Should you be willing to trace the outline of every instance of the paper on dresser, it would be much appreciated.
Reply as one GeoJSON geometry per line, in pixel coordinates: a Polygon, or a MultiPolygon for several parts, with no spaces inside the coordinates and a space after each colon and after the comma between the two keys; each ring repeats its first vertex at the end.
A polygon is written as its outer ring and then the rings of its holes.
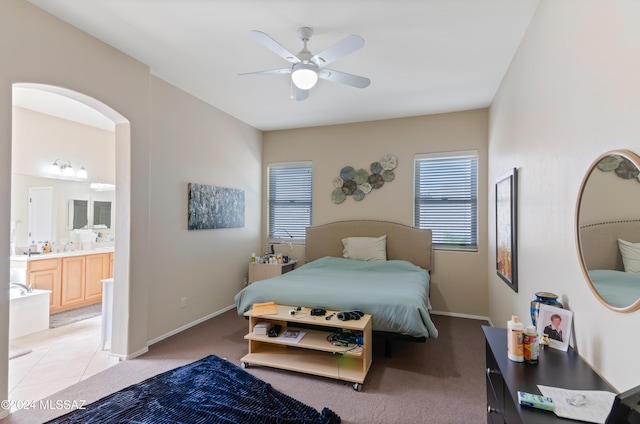
{"type": "Polygon", "coordinates": [[[555,414],[560,417],[594,423],[604,424],[611,410],[615,397],[615,393],[605,391],[583,390],[572,390],[549,386],[537,385],[543,396],[549,397],[553,399],[556,406],[555,410],[555,414]]]}

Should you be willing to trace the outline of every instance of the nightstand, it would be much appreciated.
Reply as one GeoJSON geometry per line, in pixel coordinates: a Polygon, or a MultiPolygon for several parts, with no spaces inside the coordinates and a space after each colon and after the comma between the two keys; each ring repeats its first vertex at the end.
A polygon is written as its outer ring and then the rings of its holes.
{"type": "Polygon", "coordinates": [[[249,263],[249,277],[248,284],[254,283],[254,282],[278,276],[283,274],[292,270],[296,267],[297,261],[293,260],[285,264],[269,264],[249,263]]]}

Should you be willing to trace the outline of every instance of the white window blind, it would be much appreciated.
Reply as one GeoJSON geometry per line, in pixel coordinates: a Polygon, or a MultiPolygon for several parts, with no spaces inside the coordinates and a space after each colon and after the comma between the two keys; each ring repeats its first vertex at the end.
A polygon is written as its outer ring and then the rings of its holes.
{"type": "Polygon", "coordinates": [[[312,167],[311,162],[299,162],[295,163],[272,164],[268,165],[268,240],[301,241],[305,240],[306,234],[306,227],[311,226],[312,220],[312,167]]]}
{"type": "Polygon", "coordinates": [[[477,178],[478,156],[477,151],[417,155],[415,159],[415,184],[414,225],[419,228],[431,229],[434,248],[449,249],[477,250],[477,178]]]}

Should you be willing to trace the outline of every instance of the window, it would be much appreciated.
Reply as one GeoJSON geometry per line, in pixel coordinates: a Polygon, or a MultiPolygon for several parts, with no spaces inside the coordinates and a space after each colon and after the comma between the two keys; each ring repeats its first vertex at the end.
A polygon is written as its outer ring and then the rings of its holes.
{"type": "Polygon", "coordinates": [[[466,151],[445,153],[415,155],[415,184],[414,225],[418,228],[432,229],[433,248],[457,250],[477,250],[477,169],[478,155],[477,151],[466,151]]]}
{"type": "Polygon", "coordinates": [[[268,164],[268,241],[281,240],[295,242],[304,241],[306,236],[306,227],[311,226],[312,220],[312,169],[311,162],[268,164]]]}

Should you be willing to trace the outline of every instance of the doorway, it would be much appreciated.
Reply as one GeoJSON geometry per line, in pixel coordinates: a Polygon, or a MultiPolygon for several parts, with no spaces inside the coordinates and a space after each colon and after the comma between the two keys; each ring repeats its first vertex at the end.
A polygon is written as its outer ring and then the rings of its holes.
{"type": "Polygon", "coordinates": [[[51,240],[52,232],[53,202],[53,192],[52,187],[30,187],[28,195],[29,200],[28,209],[27,242],[32,245],[34,241],[42,242],[51,240]]]}
{"type": "MultiPolygon", "coordinates": [[[[57,96],[68,105],[74,102],[79,106],[83,106],[87,110],[92,110],[94,114],[98,114],[110,122],[114,136],[117,139],[113,146],[114,156],[118,153],[115,147],[117,143],[128,148],[130,141],[128,121],[119,114],[97,100],[63,88],[36,84],[14,84],[14,94],[16,90],[25,89],[38,92],[44,96],[57,96]],[[120,127],[118,131],[115,128],[120,127]]],[[[65,375],[56,378],[60,384],[66,384],[67,386],[73,384],[83,377],[101,370],[100,368],[105,366],[105,363],[91,365],[91,362],[85,362],[84,365],[75,360],[75,366],[68,368],[65,375]]],[[[128,251],[129,240],[128,221],[129,217],[125,215],[119,218],[118,222],[123,224],[121,230],[115,225],[115,234],[113,234],[114,245],[119,240],[124,247],[124,252],[128,251]]],[[[51,153],[52,150],[56,151],[52,158],[47,159],[48,163],[41,158],[34,156],[30,158],[31,162],[45,161],[35,165],[40,169],[34,172],[42,177],[46,170],[54,160],[65,159],[58,157],[63,149],[57,149],[50,144],[43,149],[51,153]]],[[[35,384],[30,390],[27,389],[28,394],[25,400],[36,400],[33,396],[45,396],[48,394],[39,395],[33,391],[33,387],[41,386],[46,374],[52,375],[50,373],[57,368],[53,363],[48,363],[48,368],[38,375],[31,376],[29,381],[35,384]]],[[[53,342],[49,339],[45,337],[46,341],[42,341],[40,347],[45,347],[37,353],[43,356],[39,359],[43,363],[47,363],[46,355],[42,352],[46,350],[49,353],[55,352],[52,356],[60,356],[60,349],[56,349],[53,342]],[[49,347],[43,346],[47,343],[49,347]]],[[[64,213],[54,211],[49,215],[53,217],[54,222],[52,226],[54,229],[49,239],[61,240],[60,231],[55,230],[56,225],[54,221],[68,222],[68,217],[64,213]]],[[[117,255],[114,264],[114,268],[128,269],[128,255],[117,255]]],[[[127,331],[126,324],[116,322],[113,326],[113,335],[126,336],[127,331]]],[[[58,343],[58,348],[73,346],[76,352],[81,352],[83,349],[82,342],[79,346],[68,338],[62,343],[58,343]]],[[[104,222],[99,224],[99,232],[101,236],[108,235],[108,226],[112,226],[110,220],[105,219],[104,222]]],[[[114,193],[116,198],[125,198],[126,194],[130,191],[130,187],[121,187],[124,189],[114,193]]],[[[127,290],[128,284],[128,278],[124,276],[122,287],[115,287],[114,290],[127,290]]],[[[63,336],[70,332],[71,327],[62,330],[54,329],[57,336],[63,336]]],[[[96,327],[96,321],[87,320],[85,327],[96,327]]],[[[14,153],[12,156],[12,166],[18,162],[20,158],[14,153]]],[[[85,356],[90,355],[97,356],[97,351],[91,352],[87,352],[86,346],[84,346],[85,356]]],[[[88,164],[81,163],[76,166],[78,168],[88,169],[88,164]]],[[[12,217],[12,224],[15,220],[18,230],[21,225],[20,219],[16,220],[12,217]]],[[[9,386],[11,399],[21,399],[11,395],[11,389],[16,387],[9,386]]],[[[124,181],[129,181],[129,174],[122,176],[124,181]]],[[[100,323],[98,322],[96,334],[100,335],[100,323]]],[[[52,389],[52,392],[59,391],[62,387],[58,386],[56,389],[52,389]]],[[[118,356],[113,356],[113,361],[118,362],[118,356]]],[[[68,160],[70,165],[74,165],[74,160],[68,160]]],[[[22,224],[26,229],[27,223],[22,221],[22,224]]],[[[42,109],[36,112],[46,114],[42,109]]],[[[73,332],[78,329],[76,324],[70,324],[76,327],[73,332]]],[[[13,367],[11,359],[8,366],[13,367]]],[[[115,175],[115,163],[112,171],[115,175]]],[[[112,183],[116,183],[117,177],[115,177],[112,183]]],[[[68,119],[58,115],[57,118],[68,119]]],[[[100,205],[106,202],[99,200],[100,205]]],[[[25,221],[32,221],[30,217],[25,221]]],[[[115,302],[119,298],[115,295],[115,302]]],[[[119,307],[126,308],[126,304],[119,307]]],[[[57,108],[58,111],[66,108],[57,108]]],[[[16,395],[21,394],[17,390],[16,395]]],[[[109,182],[103,180],[100,182],[109,182]]],[[[15,137],[13,142],[16,143],[15,137]]],[[[86,345],[86,338],[84,342],[86,345]]]]}

